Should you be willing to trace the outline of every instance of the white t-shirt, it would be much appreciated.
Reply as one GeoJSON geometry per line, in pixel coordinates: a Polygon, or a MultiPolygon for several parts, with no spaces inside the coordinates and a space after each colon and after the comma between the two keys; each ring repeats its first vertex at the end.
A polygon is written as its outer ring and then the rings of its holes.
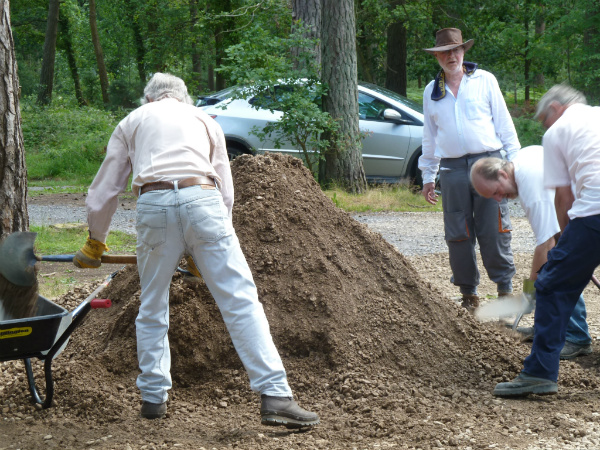
{"type": "Polygon", "coordinates": [[[544,183],[546,187],[572,186],[575,201],[568,213],[570,219],[600,214],[600,108],[581,104],[574,104],[566,109],[562,116],[550,127],[543,137],[544,157],[544,183]]]}
{"type": "Polygon", "coordinates": [[[536,238],[536,244],[541,245],[561,230],[557,219],[554,202],[555,190],[550,188],[544,188],[544,175],[543,166],[544,150],[542,146],[537,145],[524,148],[517,152],[513,160],[515,179],[518,190],[520,203],[533,230],[536,238]]]}

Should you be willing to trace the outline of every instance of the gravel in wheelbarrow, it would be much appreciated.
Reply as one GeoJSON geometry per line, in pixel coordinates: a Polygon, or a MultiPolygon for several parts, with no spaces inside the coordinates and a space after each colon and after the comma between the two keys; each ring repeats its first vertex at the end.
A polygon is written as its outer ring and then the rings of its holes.
{"type": "Polygon", "coordinates": [[[0,361],[17,360],[22,359],[25,365],[30,393],[35,403],[41,404],[43,409],[51,406],[54,391],[51,364],[54,358],[63,350],[76,327],[80,324],[91,309],[111,307],[111,301],[107,299],[96,299],[97,295],[106,287],[118,272],[114,272],[102,283],[81,303],[71,313],[65,309],[42,296],[38,296],[36,312],[34,316],[26,318],[0,321],[0,361]],[[37,358],[44,361],[44,370],[46,386],[46,393],[45,398],[40,397],[36,386],[31,363],[31,358],[37,358]]]}

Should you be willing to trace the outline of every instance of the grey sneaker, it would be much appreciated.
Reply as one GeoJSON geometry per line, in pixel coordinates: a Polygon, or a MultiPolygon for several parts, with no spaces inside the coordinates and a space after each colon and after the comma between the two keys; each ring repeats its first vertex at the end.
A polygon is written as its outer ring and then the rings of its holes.
{"type": "Polygon", "coordinates": [[[477,295],[471,294],[464,294],[463,293],[461,306],[468,310],[472,312],[477,308],[479,307],[479,298],[477,295]]]}
{"type": "Polygon", "coordinates": [[[159,404],[143,401],[141,409],[141,417],[148,419],[157,419],[164,418],[167,410],[167,406],[166,402],[159,404]]]}
{"type": "Polygon", "coordinates": [[[290,397],[280,397],[261,395],[261,406],[260,410],[261,416],[261,423],[264,425],[277,426],[281,425],[289,429],[294,429],[312,427],[320,423],[319,418],[317,414],[303,409],[290,397]]]}
{"type": "Polygon", "coordinates": [[[582,345],[573,343],[568,341],[566,341],[564,346],[560,353],[560,360],[566,360],[573,359],[578,356],[587,355],[592,354],[592,349],[591,344],[586,344],[582,345]]]}
{"type": "Polygon", "coordinates": [[[534,327],[517,327],[516,331],[521,334],[521,340],[524,341],[533,341],[534,333],[534,327]]]}
{"type": "Polygon", "coordinates": [[[495,396],[506,397],[510,397],[525,396],[531,394],[545,395],[557,393],[558,387],[557,383],[551,380],[531,376],[521,372],[513,381],[498,383],[495,387],[492,394],[495,396]]]}

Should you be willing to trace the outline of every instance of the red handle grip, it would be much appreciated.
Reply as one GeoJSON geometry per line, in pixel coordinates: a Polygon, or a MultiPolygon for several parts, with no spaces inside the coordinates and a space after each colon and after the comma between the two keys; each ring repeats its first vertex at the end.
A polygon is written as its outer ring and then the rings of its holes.
{"type": "Polygon", "coordinates": [[[94,299],[90,301],[91,309],[107,308],[111,307],[112,303],[110,299],[94,299]]]}

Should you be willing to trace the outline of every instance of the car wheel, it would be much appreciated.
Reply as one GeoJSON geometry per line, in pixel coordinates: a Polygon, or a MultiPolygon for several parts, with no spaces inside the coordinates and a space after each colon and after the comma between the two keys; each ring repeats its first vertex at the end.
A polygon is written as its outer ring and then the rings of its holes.
{"type": "Polygon", "coordinates": [[[235,145],[227,145],[227,151],[230,162],[231,161],[237,157],[243,154],[246,154],[247,152],[239,146],[235,145]]]}

